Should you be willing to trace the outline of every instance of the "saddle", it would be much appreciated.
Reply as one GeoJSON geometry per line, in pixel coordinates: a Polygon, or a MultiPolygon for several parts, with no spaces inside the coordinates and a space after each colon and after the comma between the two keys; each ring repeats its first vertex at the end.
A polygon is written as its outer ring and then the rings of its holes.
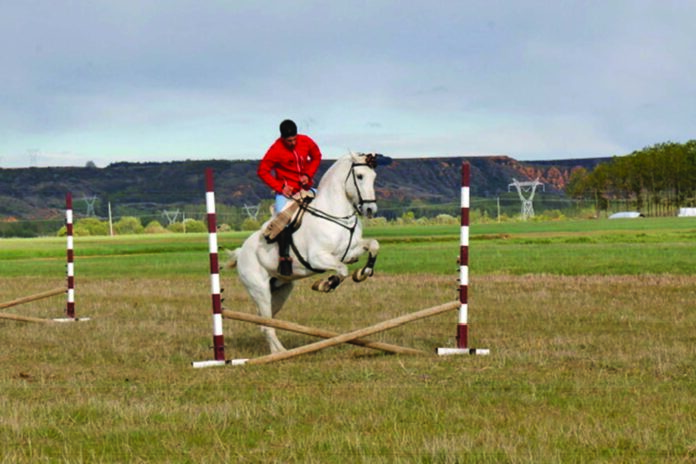
{"type": "Polygon", "coordinates": [[[314,192],[310,191],[300,191],[291,198],[286,205],[269,223],[263,232],[264,237],[268,243],[272,243],[277,242],[279,250],[279,263],[278,272],[284,276],[292,276],[292,258],[290,255],[290,248],[292,241],[292,235],[300,226],[307,206],[314,198],[314,192]]]}
{"type": "Polygon", "coordinates": [[[277,241],[279,236],[283,231],[290,230],[290,235],[301,226],[303,216],[306,209],[304,206],[308,205],[314,198],[314,192],[302,190],[291,197],[291,201],[288,201],[285,206],[269,223],[263,231],[263,235],[268,243],[273,243],[277,241]]]}

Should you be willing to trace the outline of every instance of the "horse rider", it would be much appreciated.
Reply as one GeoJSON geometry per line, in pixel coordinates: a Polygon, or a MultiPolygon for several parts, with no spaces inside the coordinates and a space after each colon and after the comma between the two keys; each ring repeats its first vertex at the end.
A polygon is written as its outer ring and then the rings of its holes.
{"type": "MultiPolygon", "coordinates": [[[[285,206],[289,198],[304,190],[310,190],[313,185],[313,178],[319,166],[322,157],[319,147],[309,136],[298,133],[296,124],[292,120],[286,119],[280,123],[280,136],[269,148],[258,166],[257,173],[261,180],[265,183],[276,193],[274,211],[277,216],[285,206]]],[[[292,259],[289,251],[291,235],[291,231],[283,231],[278,237],[280,263],[279,268],[281,275],[292,275],[292,259]]]]}

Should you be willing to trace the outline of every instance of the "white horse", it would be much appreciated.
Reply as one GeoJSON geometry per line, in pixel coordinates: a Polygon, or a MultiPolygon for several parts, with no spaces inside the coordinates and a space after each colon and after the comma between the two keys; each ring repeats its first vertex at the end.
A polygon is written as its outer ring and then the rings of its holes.
{"type": "MultiPolygon", "coordinates": [[[[300,227],[292,236],[291,255],[293,259],[291,276],[283,276],[278,271],[279,259],[278,244],[267,242],[262,233],[267,223],[245,241],[241,247],[229,252],[230,258],[226,267],[237,267],[240,280],[256,304],[259,316],[270,318],[279,312],[292,291],[293,281],[331,270],[336,273],[314,283],[313,290],[331,293],[349,274],[346,264],[355,263],[366,251],[370,254],[365,266],[353,272],[353,281],[360,282],[373,275],[375,262],[379,251],[379,243],[375,240],[362,238],[362,224],[358,216],[371,217],[377,210],[374,187],[376,164],[387,164],[391,159],[375,154],[351,154],[335,162],[323,176],[318,186],[315,199],[308,205],[300,227]]],[[[273,354],[286,350],[277,337],[274,328],[261,327],[273,354]]]]}

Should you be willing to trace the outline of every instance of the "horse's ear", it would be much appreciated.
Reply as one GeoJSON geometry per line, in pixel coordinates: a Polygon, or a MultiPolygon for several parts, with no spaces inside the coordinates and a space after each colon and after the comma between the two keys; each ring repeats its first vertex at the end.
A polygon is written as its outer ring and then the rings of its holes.
{"type": "Polygon", "coordinates": [[[377,166],[384,166],[388,165],[392,163],[392,158],[385,156],[381,154],[373,153],[365,155],[365,163],[375,170],[377,166]]]}
{"type": "Polygon", "coordinates": [[[372,153],[370,153],[365,155],[365,164],[369,166],[370,168],[375,169],[377,166],[377,155],[372,153]]]}
{"type": "Polygon", "coordinates": [[[376,154],[376,164],[379,166],[385,166],[389,165],[393,162],[393,158],[380,154],[376,154]]]}

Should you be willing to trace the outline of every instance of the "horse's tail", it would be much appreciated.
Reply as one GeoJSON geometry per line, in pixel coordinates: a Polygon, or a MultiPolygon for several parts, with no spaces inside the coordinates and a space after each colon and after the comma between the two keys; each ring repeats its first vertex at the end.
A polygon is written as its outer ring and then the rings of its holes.
{"type": "Polygon", "coordinates": [[[228,259],[225,264],[224,267],[228,269],[232,269],[236,268],[237,265],[238,255],[240,249],[238,247],[237,249],[231,250],[226,250],[227,255],[228,259]]]}

